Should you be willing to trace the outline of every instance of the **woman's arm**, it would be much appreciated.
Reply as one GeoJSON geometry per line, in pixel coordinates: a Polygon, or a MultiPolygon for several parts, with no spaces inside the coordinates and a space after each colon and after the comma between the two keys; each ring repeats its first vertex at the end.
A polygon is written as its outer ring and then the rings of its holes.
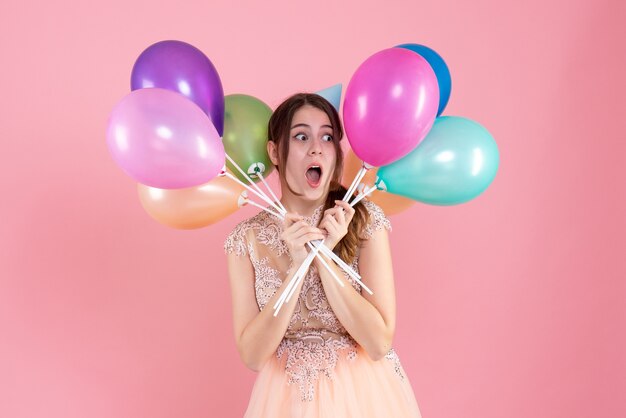
{"type": "Polygon", "coordinates": [[[255,278],[254,269],[250,260],[247,256],[230,253],[228,257],[228,266],[231,288],[234,328],[234,332],[239,353],[244,363],[257,372],[277,349],[286,332],[297,303],[304,280],[300,280],[290,301],[282,306],[279,313],[275,318],[273,307],[288,285],[293,276],[308,254],[305,244],[310,241],[324,238],[322,231],[305,223],[301,216],[288,213],[285,218],[283,231],[280,236],[285,242],[292,260],[292,264],[281,286],[270,299],[260,312],[255,298],[255,278]]]}
{"type": "MultiPolygon", "coordinates": [[[[372,290],[373,296],[364,291],[361,296],[346,280],[346,287],[341,287],[325,268],[321,264],[317,258],[314,262],[319,272],[327,298],[335,314],[346,330],[365,350],[374,361],[379,360],[391,349],[392,341],[395,331],[395,317],[396,313],[394,280],[390,248],[387,229],[381,228],[374,232],[369,240],[363,242],[359,258],[359,271],[362,281],[372,290]]],[[[326,261],[333,267],[339,277],[343,277],[343,272],[335,263],[325,257],[326,261]]]]}
{"type": "Polygon", "coordinates": [[[241,359],[247,367],[255,371],[259,371],[265,363],[275,352],[285,334],[296,305],[303,281],[298,286],[294,295],[289,302],[284,304],[277,316],[273,316],[273,307],[299,266],[291,268],[281,286],[268,302],[264,309],[260,311],[255,297],[254,270],[249,258],[231,253],[228,257],[228,267],[232,301],[234,334],[241,359]]]}

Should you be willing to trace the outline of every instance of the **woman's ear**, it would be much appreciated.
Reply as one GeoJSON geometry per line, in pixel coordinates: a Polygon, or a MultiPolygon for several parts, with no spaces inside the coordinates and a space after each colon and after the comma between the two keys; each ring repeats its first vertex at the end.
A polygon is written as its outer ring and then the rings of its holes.
{"type": "Polygon", "coordinates": [[[278,166],[278,153],[276,143],[273,141],[268,141],[267,144],[267,152],[270,159],[272,163],[276,166],[278,166]]]}

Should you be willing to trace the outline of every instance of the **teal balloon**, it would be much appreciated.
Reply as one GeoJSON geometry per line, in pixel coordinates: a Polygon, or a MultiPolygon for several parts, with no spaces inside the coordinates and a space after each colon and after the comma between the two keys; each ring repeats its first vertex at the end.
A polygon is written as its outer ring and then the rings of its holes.
{"type": "Polygon", "coordinates": [[[450,116],[436,118],[433,126],[423,141],[409,154],[396,162],[379,168],[377,177],[383,181],[388,192],[407,197],[414,200],[433,205],[453,205],[466,202],[478,196],[493,182],[499,165],[499,153],[497,145],[491,134],[481,125],[467,118],[450,116]]]}
{"type": "Polygon", "coordinates": [[[331,103],[335,109],[339,112],[341,98],[342,90],[342,84],[338,84],[316,92],[316,94],[320,95],[331,103]]]}

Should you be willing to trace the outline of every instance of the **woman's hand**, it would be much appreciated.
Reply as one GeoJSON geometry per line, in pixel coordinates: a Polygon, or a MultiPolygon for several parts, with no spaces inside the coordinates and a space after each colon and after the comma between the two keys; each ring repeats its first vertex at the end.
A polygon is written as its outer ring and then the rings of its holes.
{"type": "Polygon", "coordinates": [[[296,214],[287,213],[285,216],[284,225],[284,230],[280,237],[286,244],[289,250],[293,263],[299,266],[304,261],[308,254],[306,243],[310,241],[324,239],[324,235],[322,230],[318,228],[309,225],[303,221],[303,217],[296,214]]]}
{"type": "Polygon", "coordinates": [[[348,232],[348,226],[354,216],[355,210],[349,203],[339,200],[335,200],[336,207],[326,210],[319,226],[322,229],[327,233],[325,245],[332,250],[348,232]]]}

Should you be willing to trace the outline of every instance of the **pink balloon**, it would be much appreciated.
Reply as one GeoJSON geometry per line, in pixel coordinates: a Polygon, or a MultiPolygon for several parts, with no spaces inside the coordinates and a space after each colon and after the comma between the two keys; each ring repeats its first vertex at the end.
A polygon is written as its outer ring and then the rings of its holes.
{"type": "Polygon", "coordinates": [[[356,70],[346,90],[343,113],[346,132],[354,153],[362,160],[374,166],[382,166],[398,160],[409,153],[423,140],[433,124],[437,113],[439,101],[439,89],[435,72],[424,58],[410,50],[399,48],[391,48],[378,52],[370,57],[356,70]]]}
{"type": "Polygon", "coordinates": [[[217,131],[205,113],[194,103],[178,93],[158,88],[147,88],[133,91],[122,99],[113,110],[110,116],[107,131],[107,144],[114,160],[125,172],[139,183],[156,188],[171,189],[196,186],[207,182],[216,176],[224,166],[225,154],[223,144],[217,131]]]}

